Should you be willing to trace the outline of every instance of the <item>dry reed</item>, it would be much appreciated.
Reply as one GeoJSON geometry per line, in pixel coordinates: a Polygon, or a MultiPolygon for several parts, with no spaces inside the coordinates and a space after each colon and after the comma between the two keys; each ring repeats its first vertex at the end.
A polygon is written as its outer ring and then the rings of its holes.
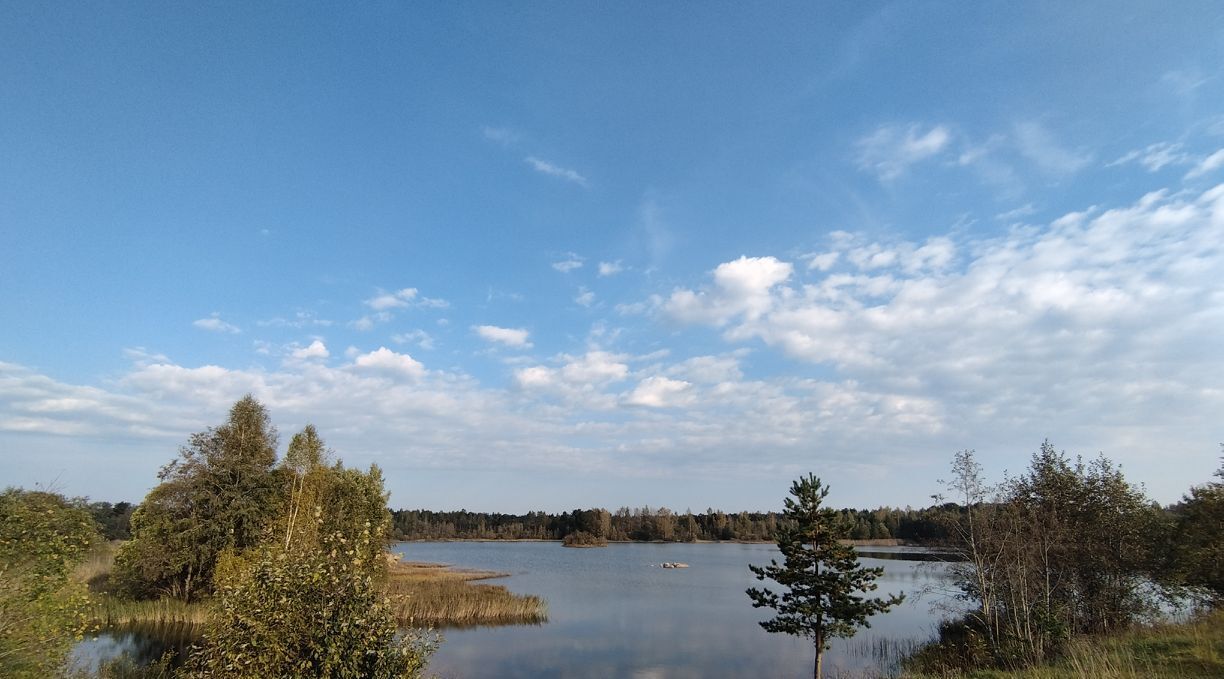
{"type": "Polygon", "coordinates": [[[547,621],[546,603],[538,597],[515,594],[500,585],[476,584],[472,581],[500,577],[504,574],[481,571],[454,570],[439,564],[405,563],[390,563],[388,571],[386,590],[392,602],[395,615],[401,625],[416,627],[459,627],[485,625],[536,624],[547,621]]]}

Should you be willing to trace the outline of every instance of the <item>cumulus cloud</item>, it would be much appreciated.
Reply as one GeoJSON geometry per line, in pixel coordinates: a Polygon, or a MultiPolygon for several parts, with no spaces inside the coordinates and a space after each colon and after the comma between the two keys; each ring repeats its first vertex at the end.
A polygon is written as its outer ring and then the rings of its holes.
{"type": "Polygon", "coordinates": [[[330,354],[325,345],[321,340],[313,340],[311,344],[305,347],[299,347],[293,348],[290,352],[290,357],[294,360],[302,361],[328,358],[330,354]]]}
{"type": "MultiPolygon", "coordinates": [[[[1168,502],[1215,469],[1224,391],[1218,339],[1224,331],[1224,190],[1223,186],[1203,191],[1170,189],[1115,207],[1086,208],[1044,224],[1026,224],[977,238],[958,232],[909,242],[848,233],[834,235],[817,252],[829,265],[809,267],[769,256],[743,257],[718,265],[705,277],[625,311],[667,321],[656,334],[637,324],[618,340],[606,328],[575,339],[583,349],[505,366],[505,375],[479,379],[458,370],[428,369],[406,352],[349,347],[339,359],[323,342],[300,348],[301,359],[266,368],[177,363],[153,348],[129,350],[130,366],[92,387],[56,378],[24,366],[0,362],[0,449],[25,452],[0,457],[0,478],[25,483],[24,461],[42,456],[90,478],[76,492],[91,493],[92,476],[103,471],[150,482],[188,433],[219,423],[234,400],[249,392],[267,404],[283,433],[313,422],[350,464],[382,464],[398,497],[421,498],[420,470],[505,469],[590,474],[601,482],[643,472],[663,477],[786,480],[815,466],[850,488],[858,468],[903,479],[890,486],[898,502],[922,502],[953,450],[975,446],[992,469],[1017,468],[1044,436],[1073,452],[1104,451],[1168,502]],[[723,341],[722,349],[692,349],[723,341]]],[[[480,325],[472,330],[492,343],[530,345],[527,330],[480,325]]],[[[405,344],[423,339],[403,332],[405,344]]]]}
{"type": "Polygon", "coordinates": [[[693,401],[693,397],[690,391],[692,386],[690,383],[661,376],[652,376],[641,381],[636,388],[625,396],[625,404],[654,408],[674,407],[686,405],[693,401]]]}
{"type": "Polygon", "coordinates": [[[487,341],[515,348],[529,348],[533,346],[529,339],[529,333],[526,329],[518,328],[506,328],[490,325],[481,325],[472,327],[479,337],[487,341]]]}
{"type": "Polygon", "coordinates": [[[772,256],[754,257],[742,256],[738,259],[721,264],[713,272],[714,283],[712,287],[700,290],[679,289],[674,291],[662,306],[664,312],[671,317],[682,322],[702,322],[721,325],[740,315],[754,318],[766,312],[773,303],[771,289],[789,279],[793,271],[793,265],[779,260],[772,256]]]}
{"type": "Polygon", "coordinates": [[[586,177],[574,170],[560,166],[534,156],[528,156],[523,160],[536,171],[543,174],[561,179],[576,184],[585,188],[590,186],[586,177]]]}
{"type": "Polygon", "coordinates": [[[952,137],[947,127],[938,125],[925,129],[919,124],[911,124],[906,126],[888,125],[881,126],[858,142],[858,163],[860,168],[874,173],[883,181],[891,181],[905,173],[910,166],[938,155],[948,147],[952,137]]]}
{"type": "Polygon", "coordinates": [[[361,370],[380,373],[391,376],[401,378],[418,379],[425,374],[424,366],[409,355],[397,353],[384,347],[380,348],[374,351],[356,356],[353,361],[354,367],[361,370]]]}
{"type": "Polygon", "coordinates": [[[194,327],[208,331],[227,334],[237,334],[241,332],[240,328],[221,319],[219,312],[213,312],[209,317],[198,319],[192,322],[194,327]]]}
{"type": "MultiPolygon", "coordinates": [[[[1224,399],[1224,370],[1214,346],[1224,327],[1224,287],[1218,275],[1224,264],[1224,189],[1224,185],[1194,196],[1156,192],[1124,208],[1068,214],[1045,227],[1015,230],[1000,237],[956,244],[949,237],[894,247],[843,241],[837,245],[858,271],[831,273],[809,283],[779,286],[781,276],[767,277],[755,286],[754,314],[733,314],[735,306],[702,298],[674,318],[726,328],[723,337],[736,342],[757,339],[800,361],[820,364],[888,392],[914,396],[891,403],[924,403],[920,413],[954,412],[965,427],[1007,426],[1020,422],[1049,431],[1082,429],[1077,417],[1099,423],[1094,430],[1103,442],[1135,435],[1142,422],[1183,420],[1224,399]],[[969,257],[960,267],[947,268],[961,250],[969,257]]],[[[673,295],[670,304],[694,297],[673,295]]]]}
{"type": "Polygon", "coordinates": [[[590,307],[595,301],[595,293],[584,287],[580,287],[577,295],[575,296],[574,301],[578,304],[585,307],[590,307]]]}

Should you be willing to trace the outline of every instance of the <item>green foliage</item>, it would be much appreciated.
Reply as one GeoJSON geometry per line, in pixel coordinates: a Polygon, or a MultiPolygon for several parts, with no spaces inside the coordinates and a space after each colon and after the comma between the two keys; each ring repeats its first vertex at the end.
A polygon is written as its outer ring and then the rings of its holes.
{"type": "Polygon", "coordinates": [[[385,540],[389,531],[391,516],[386,506],[388,497],[380,468],[373,464],[367,472],[345,468],[340,460],[328,465],[326,448],[312,426],[308,426],[294,437],[282,468],[290,476],[289,501],[283,514],[276,523],[284,548],[301,551],[317,549],[325,536],[339,535],[348,540],[367,532],[374,538],[364,543],[360,557],[380,576],[385,570],[385,540]]]}
{"type": "Polygon", "coordinates": [[[70,581],[70,574],[98,538],[97,527],[89,513],[80,503],[70,503],[57,494],[9,488],[0,494],[0,677],[45,677],[58,670],[72,641],[86,630],[85,610],[88,600],[84,585],[70,581]]]}
{"type": "Polygon", "coordinates": [[[109,502],[93,502],[88,505],[88,509],[98,524],[104,538],[108,540],[130,540],[130,519],[135,508],[130,502],[120,502],[113,504],[109,502]]]}
{"type": "Polygon", "coordinates": [[[357,555],[370,537],[367,533],[355,544],[338,535],[326,536],[322,545],[326,550],[306,552],[287,552],[277,546],[262,548],[244,578],[221,589],[217,624],[211,627],[201,648],[192,656],[190,677],[320,677],[373,679],[416,676],[423,670],[430,646],[414,636],[399,637],[389,603],[383,598],[366,564],[357,555]]]}
{"type": "Polygon", "coordinates": [[[212,578],[218,556],[225,549],[240,551],[255,547],[280,509],[285,494],[283,481],[273,468],[277,435],[263,406],[249,395],[234,404],[225,425],[193,435],[178,459],[161,469],[160,482],[131,517],[132,540],[117,555],[114,575],[116,584],[129,596],[140,598],[170,596],[189,601],[213,590],[212,578]]]}
{"type": "Polygon", "coordinates": [[[1172,547],[1173,563],[1171,567],[1175,581],[1204,590],[1216,607],[1224,607],[1224,461],[1214,475],[1220,480],[1192,488],[1176,510],[1176,523],[1172,547]]]}
{"type": "Polygon", "coordinates": [[[312,426],[294,437],[282,469],[289,499],[259,548],[242,552],[229,547],[218,556],[214,579],[220,594],[217,614],[201,646],[190,658],[191,677],[412,677],[422,672],[432,646],[418,635],[399,636],[391,604],[383,597],[381,585],[386,572],[385,537],[390,520],[381,472],[374,466],[367,472],[344,468],[341,462],[325,465],[326,449],[312,426]]]}
{"type": "Polygon", "coordinates": [[[1153,610],[1152,582],[1158,578],[1159,560],[1153,546],[1162,518],[1140,489],[1128,483],[1119,469],[1103,456],[1089,462],[1070,459],[1046,441],[1032,458],[1026,473],[993,487],[986,484],[971,451],[963,451],[954,457],[953,478],[947,485],[965,505],[950,529],[962,558],[949,569],[965,600],[974,604],[963,624],[946,628],[950,648],[962,648],[964,667],[980,666],[986,657],[990,666],[1007,668],[1036,664],[1061,653],[1069,641],[1080,635],[1109,633],[1127,628],[1153,610]]]}
{"type": "Polygon", "coordinates": [[[886,611],[903,600],[903,596],[891,596],[887,599],[868,599],[863,594],[877,589],[875,582],[883,573],[882,568],[867,568],[858,564],[854,548],[839,541],[845,535],[845,527],[838,520],[837,512],[821,506],[829,491],[814,475],[793,482],[783,513],[790,526],[779,531],[777,543],[784,560],[780,566],[775,559],[767,567],[749,566],[759,580],[772,580],[787,589],[780,593],[765,589],[752,588],[746,591],[754,607],[770,607],[778,613],[773,619],[760,623],[765,630],[812,638],[816,649],[816,675],[820,673],[820,658],[832,638],[853,636],[858,627],[869,626],[868,617],[886,611]]]}

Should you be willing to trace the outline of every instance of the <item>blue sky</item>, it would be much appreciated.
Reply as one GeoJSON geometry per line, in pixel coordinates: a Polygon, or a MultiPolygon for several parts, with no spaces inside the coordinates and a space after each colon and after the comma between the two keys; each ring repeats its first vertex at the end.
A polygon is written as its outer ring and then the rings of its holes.
{"type": "Polygon", "coordinates": [[[974,447],[993,476],[1021,470],[1045,437],[1074,455],[1103,452],[1168,503],[1217,468],[1224,404],[1224,7],[1216,3],[821,3],[532,3],[365,4],[129,3],[114,7],[7,2],[0,13],[0,481],[116,500],[139,499],[190,433],[222,422],[228,405],[248,391],[267,404],[283,438],[312,421],[346,463],[384,467],[395,506],[514,511],[592,506],[778,508],[791,479],[811,470],[832,484],[835,505],[927,504],[955,451],[974,447]]]}

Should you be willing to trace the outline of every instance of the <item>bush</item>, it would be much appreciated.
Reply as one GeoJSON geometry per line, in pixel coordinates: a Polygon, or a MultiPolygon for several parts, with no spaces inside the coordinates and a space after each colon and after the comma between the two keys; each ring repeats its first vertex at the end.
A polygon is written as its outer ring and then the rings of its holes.
{"type": "Polygon", "coordinates": [[[219,611],[201,646],[192,653],[188,673],[189,677],[314,677],[380,679],[420,676],[432,649],[432,642],[415,635],[399,636],[389,603],[381,594],[369,563],[363,557],[371,537],[367,532],[354,542],[337,533],[326,537],[320,550],[287,551],[278,546],[267,546],[254,553],[244,574],[221,583],[219,611]]]}
{"type": "Polygon", "coordinates": [[[93,519],[84,508],[53,493],[9,489],[0,494],[0,677],[46,677],[60,669],[72,641],[86,630],[85,610],[88,600],[84,585],[70,581],[69,575],[99,536],[93,519]]]}

